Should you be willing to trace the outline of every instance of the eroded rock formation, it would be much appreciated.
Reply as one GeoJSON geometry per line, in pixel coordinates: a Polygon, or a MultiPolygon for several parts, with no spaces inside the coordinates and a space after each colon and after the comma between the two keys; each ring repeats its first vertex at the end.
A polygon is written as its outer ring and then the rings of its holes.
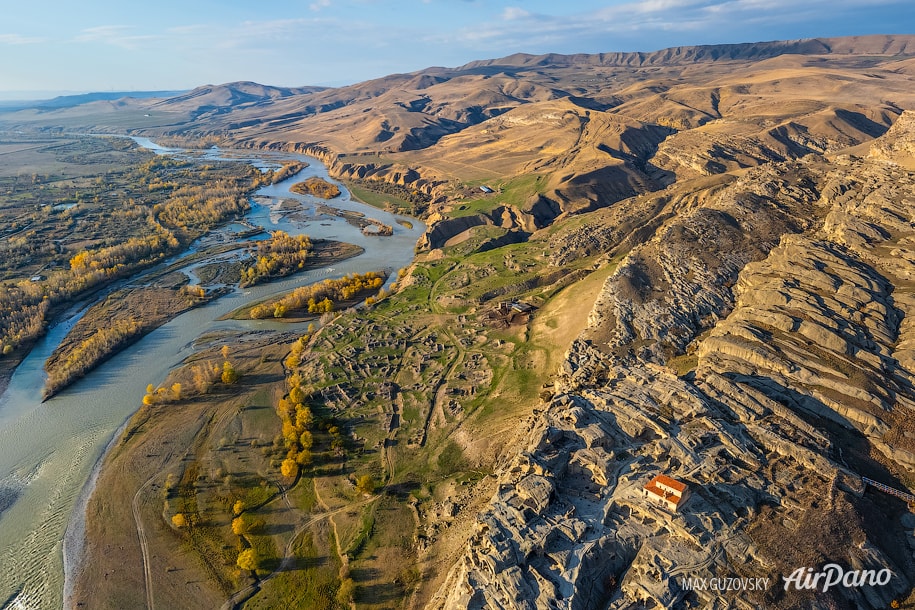
{"type": "Polygon", "coordinates": [[[913,360],[915,341],[912,248],[915,238],[915,175],[909,169],[915,122],[906,112],[888,134],[875,142],[867,159],[848,156],[768,166],[664,203],[679,212],[660,226],[651,240],[632,250],[606,284],[586,330],[569,351],[553,400],[529,421],[524,449],[502,473],[498,490],[431,608],[514,608],[745,607],[885,607],[911,590],[915,571],[915,521],[900,502],[865,488],[861,475],[898,486],[915,471],[913,360]],[[851,570],[891,570],[889,584],[804,591],[784,587],[784,578],[798,567],[818,568],[829,561],[851,570]],[[676,514],[644,498],[642,487],[659,472],[684,481],[692,493],[676,514]],[[684,579],[723,577],[770,578],[768,589],[728,592],[687,590],[684,579]],[[678,375],[669,367],[690,364],[678,375]]]}

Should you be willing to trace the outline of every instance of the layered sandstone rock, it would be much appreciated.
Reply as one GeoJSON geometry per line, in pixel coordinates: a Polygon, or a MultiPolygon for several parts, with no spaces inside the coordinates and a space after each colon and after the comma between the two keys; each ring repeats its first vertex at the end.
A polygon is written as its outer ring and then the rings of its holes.
{"type": "Polygon", "coordinates": [[[665,202],[679,208],[650,241],[632,251],[609,280],[590,318],[590,327],[569,351],[553,401],[530,421],[522,453],[501,473],[500,486],[431,608],[623,608],[648,606],[733,607],[883,607],[912,590],[915,550],[911,518],[900,503],[865,488],[862,475],[904,488],[905,474],[915,472],[915,390],[915,299],[912,282],[915,238],[915,175],[906,168],[915,121],[908,114],[872,148],[871,158],[839,157],[827,166],[818,161],[771,166],[719,184],[701,196],[665,202]],[[784,590],[782,579],[799,567],[817,568],[830,561],[850,569],[889,570],[894,574],[888,585],[813,591],[784,590]],[[687,483],[691,494],[676,514],[644,498],[641,487],[659,472],[687,483]],[[767,591],[686,591],[684,578],[759,577],[772,579],[767,591]],[[680,378],[664,366],[685,352],[695,355],[697,368],[680,378]]]}

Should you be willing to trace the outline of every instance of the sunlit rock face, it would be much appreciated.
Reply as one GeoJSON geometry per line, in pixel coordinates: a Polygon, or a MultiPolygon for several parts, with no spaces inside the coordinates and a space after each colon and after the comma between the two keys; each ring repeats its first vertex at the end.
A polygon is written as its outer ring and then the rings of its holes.
{"type": "Polygon", "coordinates": [[[905,112],[893,128],[870,146],[870,154],[773,164],[681,199],[679,213],[659,227],[652,239],[633,249],[607,281],[585,331],[568,352],[554,398],[529,421],[525,449],[502,473],[500,486],[431,608],[625,608],[640,604],[734,607],[886,606],[912,589],[913,520],[901,504],[864,487],[862,475],[896,485],[915,471],[913,360],[915,300],[912,289],[915,200],[915,175],[908,168],[915,121],[905,112]],[[789,578],[798,567],[818,569],[829,562],[850,570],[890,570],[889,583],[799,590],[789,578]],[[660,473],[686,483],[691,493],[675,512],[645,496],[643,486],[660,473]],[[722,577],[770,578],[767,589],[723,592],[688,590],[685,579],[722,577]]]}

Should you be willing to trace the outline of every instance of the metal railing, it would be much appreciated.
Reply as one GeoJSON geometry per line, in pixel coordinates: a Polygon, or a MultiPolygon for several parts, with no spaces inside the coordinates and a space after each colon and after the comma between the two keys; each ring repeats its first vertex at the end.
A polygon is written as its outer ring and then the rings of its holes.
{"type": "Polygon", "coordinates": [[[869,478],[861,476],[861,478],[864,483],[888,494],[896,496],[904,500],[910,504],[915,504],[915,495],[899,490],[869,478]]]}

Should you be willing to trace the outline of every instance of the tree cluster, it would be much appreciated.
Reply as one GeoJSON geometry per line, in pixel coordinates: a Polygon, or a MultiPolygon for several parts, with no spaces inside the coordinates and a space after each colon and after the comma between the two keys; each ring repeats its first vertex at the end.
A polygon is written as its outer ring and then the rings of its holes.
{"type": "Polygon", "coordinates": [[[24,304],[15,309],[7,304],[20,300],[14,289],[0,297],[0,343],[3,355],[10,355],[17,346],[24,342],[28,342],[39,336],[43,330],[45,316],[50,302],[45,299],[33,304],[24,304]]]}
{"type": "Polygon", "coordinates": [[[226,219],[241,215],[250,208],[243,189],[223,183],[216,186],[187,186],[177,189],[167,201],[153,207],[157,220],[164,226],[184,232],[186,239],[191,239],[211,229],[226,219]]]}
{"type": "Polygon", "coordinates": [[[7,282],[0,289],[0,344],[16,347],[21,344],[33,340],[43,332],[46,314],[49,308],[57,303],[70,301],[74,297],[101,284],[127,275],[137,268],[155,263],[179,246],[177,240],[167,231],[159,227],[149,236],[138,238],[130,238],[121,244],[98,249],[83,250],[71,257],[69,269],[50,270],[43,280],[35,282],[26,279],[13,283],[7,282]]]}
{"type": "Polygon", "coordinates": [[[269,239],[258,243],[257,251],[254,257],[256,262],[251,266],[242,269],[240,283],[242,287],[253,285],[270,278],[288,275],[304,268],[306,262],[313,249],[310,238],[306,235],[297,236],[293,237],[282,231],[274,231],[269,239]]]}
{"type": "MultiPolygon", "coordinates": [[[[161,157],[157,157],[137,166],[123,177],[126,185],[141,186],[159,193],[149,201],[136,201],[132,198],[121,206],[106,212],[106,218],[126,222],[127,238],[107,237],[98,241],[109,244],[78,251],[69,258],[69,268],[49,269],[40,281],[20,280],[4,282],[0,287],[0,353],[12,353],[19,345],[32,341],[43,332],[47,310],[60,302],[68,302],[85,291],[135,272],[140,268],[159,262],[214,226],[248,210],[247,194],[253,187],[260,172],[251,168],[244,173],[231,173],[224,168],[208,166],[196,167],[189,163],[161,157]]],[[[50,240],[42,242],[40,234],[31,232],[18,237],[35,244],[46,243],[38,250],[51,252],[50,240]]],[[[39,212],[43,218],[51,214],[51,206],[45,205],[39,212]]],[[[88,216],[86,222],[98,223],[98,214],[88,216]]],[[[99,188],[104,190],[106,178],[99,176],[99,188]]],[[[141,192],[130,191],[132,195],[141,196],[141,192]]]]}
{"type": "Polygon", "coordinates": [[[45,392],[49,395],[54,393],[74,380],[82,376],[102,360],[110,355],[114,349],[130,340],[137,335],[143,332],[143,325],[134,318],[113,320],[108,327],[98,329],[96,333],[88,337],[72,350],[64,360],[58,363],[49,371],[45,392]]]}
{"type": "Polygon", "coordinates": [[[193,386],[195,390],[198,394],[204,394],[208,393],[213,384],[220,378],[222,369],[218,366],[214,365],[211,360],[206,362],[195,364],[191,367],[191,371],[193,386]]]}
{"type": "Polygon", "coordinates": [[[314,442],[312,429],[315,424],[315,417],[310,407],[306,403],[308,396],[300,385],[300,381],[297,375],[293,375],[290,379],[291,388],[287,397],[279,400],[276,410],[282,422],[281,430],[284,446],[287,452],[286,456],[281,465],[281,473],[284,477],[293,478],[297,476],[300,467],[308,466],[312,460],[312,450],[314,442]]]}
{"type": "Polygon", "coordinates": [[[149,384],[143,399],[143,404],[148,406],[155,404],[173,402],[181,400],[183,388],[181,383],[176,382],[169,388],[160,387],[156,388],[153,384],[149,384]]]}
{"type": "Polygon", "coordinates": [[[310,314],[318,314],[334,311],[334,301],[351,301],[368,292],[378,290],[384,285],[384,276],[376,272],[368,272],[364,274],[355,274],[338,279],[327,279],[319,283],[298,288],[279,300],[258,305],[251,309],[250,316],[254,319],[261,319],[269,317],[284,317],[291,312],[306,312],[310,314]]]}
{"type": "Polygon", "coordinates": [[[305,168],[308,167],[308,163],[300,161],[287,161],[282,163],[282,167],[278,169],[271,169],[261,174],[256,180],[256,186],[276,184],[298,173],[305,168]]]}
{"type": "Polygon", "coordinates": [[[388,206],[392,211],[404,213],[417,217],[422,217],[427,211],[432,197],[424,192],[398,184],[376,180],[354,179],[350,177],[349,181],[372,192],[391,195],[409,205],[409,208],[389,202],[388,206]]]}
{"type": "Polygon", "coordinates": [[[282,422],[281,432],[283,445],[287,454],[281,465],[281,473],[284,477],[295,478],[301,468],[311,464],[313,457],[314,438],[313,434],[316,429],[324,430],[331,437],[330,448],[338,455],[343,454],[345,445],[342,432],[333,420],[322,420],[316,417],[311,407],[307,403],[309,396],[300,384],[301,380],[295,373],[289,379],[291,389],[287,397],[279,400],[276,410],[282,422]]]}
{"type": "Polygon", "coordinates": [[[283,363],[287,369],[292,369],[299,365],[302,356],[309,341],[315,332],[315,328],[314,324],[309,324],[306,333],[292,344],[290,351],[283,363]]]}
{"type": "Polygon", "coordinates": [[[301,194],[307,194],[324,199],[331,199],[340,195],[341,192],[338,186],[334,184],[317,177],[313,177],[302,182],[294,184],[289,190],[301,194]]]}
{"type": "Polygon", "coordinates": [[[135,265],[144,266],[160,261],[167,253],[176,250],[179,245],[178,241],[170,232],[159,229],[151,235],[139,238],[131,238],[120,244],[96,250],[86,250],[79,252],[70,259],[71,276],[78,281],[82,277],[88,278],[86,287],[108,277],[119,275],[126,267],[135,265]]]}

